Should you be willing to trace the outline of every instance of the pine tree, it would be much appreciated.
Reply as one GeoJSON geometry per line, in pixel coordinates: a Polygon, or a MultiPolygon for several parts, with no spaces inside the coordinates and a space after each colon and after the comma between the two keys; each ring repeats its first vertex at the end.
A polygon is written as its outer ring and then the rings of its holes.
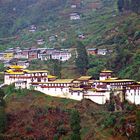
{"type": "Polygon", "coordinates": [[[6,127],[6,118],[5,107],[1,106],[0,107],[0,133],[3,133],[6,127]]]}
{"type": "Polygon", "coordinates": [[[138,110],[136,114],[136,134],[135,137],[136,135],[136,140],[140,140],[140,111],[138,110]]]}
{"type": "Polygon", "coordinates": [[[123,12],[124,4],[124,0],[118,0],[118,4],[117,2],[118,6],[118,8],[119,12],[123,12]]]}
{"type": "Polygon", "coordinates": [[[88,67],[88,57],[86,49],[82,42],[78,41],[77,44],[77,52],[78,56],[76,60],[76,65],[80,74],[83,75],[85,75],[88,67]]]}
{"type": "Polygon", "coordinates": [[[71,140],[81,140],[80,133],[81,126],[80,125],[80,119],[79,112],[75,110],[74,109],[71,113],[70,121],[71,125],[71,128],[73,132],[71,135],[71,140]]]}
{"type": "Polygon", "coordinates": [[[5,106],[5,102],[3,98],[5,94],[4,93],[2,89],[0,89],[0,133],[3,133],[6,127],[6,119],[5,106]]]}

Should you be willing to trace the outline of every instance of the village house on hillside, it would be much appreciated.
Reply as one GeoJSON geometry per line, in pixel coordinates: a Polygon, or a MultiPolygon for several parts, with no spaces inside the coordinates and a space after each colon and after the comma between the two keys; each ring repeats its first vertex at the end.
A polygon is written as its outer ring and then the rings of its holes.
{"type": "Polygon", "coordinates": [[[77,8],[77,5],[76,4],[72,4],[71,7],[73,9],[77,8]]]}
{"type": "Polygon", "coordinates": [[[98,49],[97,54],[100,55],[106,55],[108,51],[106,50],[108,49],[98,49]]]}
{"type": "Polygon", "coordinates": [[[29,32],[35,32],[37,29],[38,28],[34,25],[31,25],[29,29],[29,32]]]}
{"type": "Polygon", "coordinates": [[[103,49],[93,48],[88,48],[87,51],[88,55],[106,55],[113,52],[112,50],[103,49]]]}
{"type": "Polygon", "coordinates": [[[70,20],[79,20],[80,19],[80,15],[77,13],[71,13],[70,16],[70,20]]]}
{"type": "Polygon", "coordinates": [[[71,53],[67,51],[54,51],[56,52],[52,53],[51,57],[52,59],[56,59],[62,61],[66,61],[70,59],[71,57],[71,53]]]}
{"type": "Polygon", "coordinates": [[[39,51],[38,49],[31,49],[30,51],[29,49],[28,56],[28,60],[31,60],[38,59],[38,55],[39,51]]]}
{"type": "Polygon", "coordinates": [[[97,48],[91,48],[87,49],[87,51],[88,55],[96,55],[98,50],[97,48]]]}
{"type": "Polygon", "coordinates": [[[45,43],[44,39],[38,39],[37,42],[38,45],[43,45],[45,43]]]}

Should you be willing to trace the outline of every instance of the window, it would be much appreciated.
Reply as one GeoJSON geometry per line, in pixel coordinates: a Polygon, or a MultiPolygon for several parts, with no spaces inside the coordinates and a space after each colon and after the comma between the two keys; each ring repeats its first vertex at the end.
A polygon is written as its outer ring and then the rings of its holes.
{"type": "Polygon", "coordinates": [[[80,92],[78,92],[78,97],[80,94],[80,92]]]}

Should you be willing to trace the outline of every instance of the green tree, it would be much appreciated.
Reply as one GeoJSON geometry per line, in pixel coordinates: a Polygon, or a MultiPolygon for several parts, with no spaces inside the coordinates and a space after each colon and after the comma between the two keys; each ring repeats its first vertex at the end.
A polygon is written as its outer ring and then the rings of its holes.
{"type": "Polygon", "coordinates": [[[136,134],[135,135],[136,139],[134,140],[139,140],[140,138],[140,111],[139,109],[136,113],[136,134]]]}
{"type": "Polygon", "coordinates": [[[1,88],[0,90],[0,133],[3,133],[6,127],[6,119],[5,106],[5,102],[3,98],[4,96],[5,95],[3,90],[1,88]]]}
{"type": "Polygon", "coordinates": [[[0,63],[0,72],[4,71],[4,64],[2,63],[0,63]]]}
{"type": "Polygon", "coordinates": [[[8,86],[7,87],[5,90],[6,95],[7,94],[11,94],[15,92],[16,91],[14,85],[15,84],[12,84],[8,86]]]}
{"type": "Polygon", "coordinates": [[[71,140],[81,140],[80,133],[81,126],[80,125],[80,116],[78,111],[77,110],[73,110],[71,113],[70,121],[71,127],[71,128],[73,132],[71,135],[71,140]]]}
{"type": "Polygon", "coordinates": [[[111,112],[115,111],[115,104],[114,97],[114,93],[111,89],[110,94],[110,100],[108,104],[107,103],[107,107],[108,111],[112,111],[111,112]]]}
{"type": "Polygon", "coordinates": [[[62,66],[61,61],[57,60],[53,60],[54,65],[53,69],[54,73],[53,74],[57,76],[59,78],[61,78],[61,72],[62,66]]]}
{"type": "Polygon", "coordinates": [[[6,127],[6,118],[5,107],[4,106],[0,106],[0,133],[3,133],[6,127]]]}
{"type": "Polygon", "coordinates": [[[62,66],[62,62],[56,59],[54,59],[56,60],[52,59],[50,60],[49,60],[46,62],[48,69],[52,75],[54,75],[58,77],[59,78],[61,78],[61,72],[62,66]]]}
{"type": "Polygon", "coordinates": [[[118,4],[117,2],[118,6],[119,13],[120,12],[124,11],[123,10],[124,4],[124,0],[118,0],[118,4]]]}
{"type": "Polygon", "coordinates": [[[5,94],[3,90],[1,88],[0,91],[0,106],[5,106],[5,102],[3,98],[4,98],[5,94]]]}
{"type": "Polygon", "coordinates": [[[86,49],[82,42],[78,41],[77,44],[77,56],[78,54],[76,61],[76,65],[80,74],[83,75],[85,75],[88,67],[88,57],[86,49]]]}

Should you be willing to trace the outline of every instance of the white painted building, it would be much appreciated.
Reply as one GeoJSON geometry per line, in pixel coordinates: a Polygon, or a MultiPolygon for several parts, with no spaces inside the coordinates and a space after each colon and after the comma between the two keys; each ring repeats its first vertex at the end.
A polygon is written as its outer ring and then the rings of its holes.
{"type": "Polygon", "coordinates": [[[108,49],[98,49],[97,54],[100,55],[106,55],[108,51],[106,50],[108,49]]]}
{"type": "Polygon", "coordinates": [[[47,82],[48,80],[48,71],[44,70],[36,71],[32,71],[24,69],[24,67],[22,66],[12,66],[8,67],[11,69],[5,71],[4,82],[5,84],[9,85],[18,81],[26,81],[27,87],[28,88],[29,88],[29,84],[32,82],[47,82]]]}
{"type": "Polygon", "coordinates": [[[37,42],[38,45],[43,45],[45,43],[44,39],[38,39],[37,42]]]}
{"type": "Polygon", "coordinates": [[[127,100],[131,103],[135,104],[139,104],[140,106],[140,84],[139,83],[135,83],[137,84],[129,85],[126,87],[126,91],[125,95],[126,99],[127,100]]]}
{"type": "Polygon", "coordinates": [[[66,61],[70,59],[71,57],[71,53],[67,51],[56,51],[52,53],[51,56],[52,59],[56,59],[62,61],[66,61]]]}
{"type": "Polygon", "coordinates": [[[89,99],[96,103],[101,104],[105,104],[107,100],[108,101],[110,98],[110,91],[108,90],[101,90],[97,89],[99,90],[95,89],[90,89],[92,90],[88,90],[86,94],[84,94],[84,98],[87,99],[89,99]]]}
{"type": "Polygon", "coordinates": [[[37,28],[35,25],[31,25],[29,29],[29,32],[35,32],[37,28]]]}
{"type": "Polygon", "coordinates": [[[79,20],[80,19],[80,15],[77,13],[71,13],[70,16],[70,20],[79,20]]]}
{"type": "Polygon", "coordinates": [[[48,75],[48,71],[44,70],[40,70],[34,71],[24,69],[22,66],[10,66],[10,70],[6,70],[4,78],[4,84],[11,85],[9,84],[15,83],[15,87],[18,88],[26,88],[30,89],[30,87],[34,88],[34,90],[36,90],[46,94],[47,95],[64,98],[67,98],[77,100],[81,100],[84,98],[89,99],[99,104],[105,104],[110,98],[110,94],[113,90],[115,96],[119,95],[120,97],[120,102],[124,101],[123,100],[123,97],[127,99],[130,103],[139,104],[140,104],[140,84],[135,82],[134,80],[126,79],[121,79],[113,78],[111,77],[112,71],[102,71],[100,75],[100,80],[93,80],[91,76],[81,76],[80,78],[76,79],[57,79],[55,78],[57,77],[48,75]]]}

